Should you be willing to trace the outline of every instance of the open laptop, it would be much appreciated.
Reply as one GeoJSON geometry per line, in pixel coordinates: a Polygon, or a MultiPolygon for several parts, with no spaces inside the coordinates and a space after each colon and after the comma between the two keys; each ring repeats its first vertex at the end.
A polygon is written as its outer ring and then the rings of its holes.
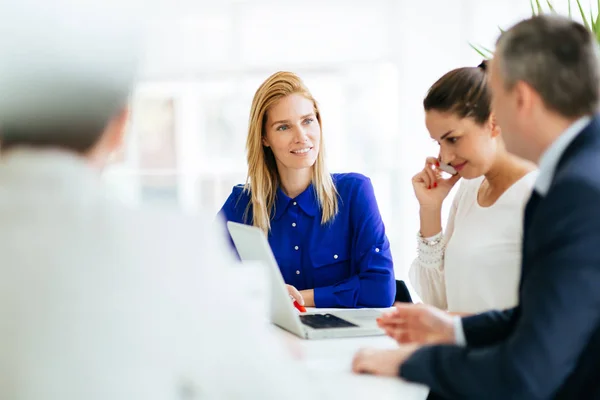
{"type": "Polygon", "coordinates": [[[302,338],[309,339],[335,338],[348,337],[383,335],[384,331],[377,326],[376,319],[385,310],[379,309],[359,309],[337,310],[330,312],[309,312],[300,314],[293,305],[289,295],[278,265],[268,242],[266,235],[259,228],[229,221],[227,227],[242,261],[259,261],[267,266],[270,279],[270,317],[272,323],[302,338]]]}

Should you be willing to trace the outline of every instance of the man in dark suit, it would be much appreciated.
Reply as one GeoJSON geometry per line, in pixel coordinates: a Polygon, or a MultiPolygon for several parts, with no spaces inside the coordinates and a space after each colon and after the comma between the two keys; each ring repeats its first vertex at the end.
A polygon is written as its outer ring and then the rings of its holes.
{"type": "Polygon", "coordinates": [[[383,318],[381,325],[402,344],[397,351],[361,351],[355,358],[353,367],[356,372],[395,376],[427,385],[431,390],[430,398],[466,399],[563,399],[600,398],[600,117],[596,115],[599,101],[600,77],[596,41],[590,32],[580,24],[559,16],[539,16],[520,22],[500,36],[490,74],[494,110],[503,132],[504,141],[509,151],[539,164],[540,174],[525,210],[522,267],[518,306],[509,310],[492,312],[460,318],[424,305],[399,305],[396,310],[383,318]]]}

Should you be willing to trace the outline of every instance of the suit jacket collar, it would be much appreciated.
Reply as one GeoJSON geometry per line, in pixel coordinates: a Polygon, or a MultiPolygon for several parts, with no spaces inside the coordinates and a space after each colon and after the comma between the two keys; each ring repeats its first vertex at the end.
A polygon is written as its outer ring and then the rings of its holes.
{"type": "Polygon", "coordinates": [[[582,148],[589,146],[600,140],[600,114],[596,114],[591,120],[590,122],[582,131],[571,143],[564,152],[557,165],[554,176],[554,178],[568,160],[577,155],[582,148]]]}
{"type": "Polygon", "coordinates": [[[536,181],[535,188],[525,208],[524,219],[524,232],[526,233],[528,229],[536,208],[539,203],[548,193],[556,176],[567,161],[576,155],[581,148],[589,145],[589,143],[599,139],[600,127],[600,116],[596,115],[585,120],[581,119],[570,127],[555,143],[559,142],[557,146],[551,146],[542,158],[543,164],[539,166],[541,170],[536,181]],[[576,128],[582,123],[587,121],[587,125],[579,129],[576,128]]]}
{"type": "Polygon", "coordinates": [[[565,152],[590,123],[593,117],[588,116],[584,116],[573,123],[555,140],[543,154],[539,161],[539,174],[535,184],[535,191],[543,197],[548,193],[558,165],[565,152]]]}

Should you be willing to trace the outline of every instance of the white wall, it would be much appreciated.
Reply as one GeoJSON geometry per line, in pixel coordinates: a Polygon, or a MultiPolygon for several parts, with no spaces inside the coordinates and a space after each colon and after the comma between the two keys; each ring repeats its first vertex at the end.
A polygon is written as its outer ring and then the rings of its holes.
{"type": "MultiPolygon", "coordinates": [[[[416,248],[415,235],[418,228],[418,209],[409,179],[422,167],[425,156],[437,154],[437,145],[430,140],[423,123],[422,100],[429,86],[442,74],[455,67],[478,64],[482,59],[468,46],[469,40],[492,48],[500,26],[505,27],[530,14],[529,0],[334,0],[276,1],[258,0],[211,2],[153,0],[148,3],[155,15],[148,38],[147,52],[136,99],[153,98],[159,101],[173,97],[173,125],[177,163],[171,167],[151,170],[138,165],[141,132],[135,128],[154,115],[135,107],[126,159],[107,172],[107,179],[132,201],[156,202],[155,191],[145,195],[139,189],[153,186],[140,179],[140,175],[165,175],[166,198],[157,201],[192,213],[200,207],[207,207],[216,212],[230,191],[231,185],[245,179],[244,141],[251,97],[262,80],[280,68],[296,71],[303,77],[322,107],[330,168],[335,171],[355,170],[371,176],[393,247],[397,276],[404,277],[416,248]]],[[[165,150],[158,145],[157,154],[165,150]]]]}

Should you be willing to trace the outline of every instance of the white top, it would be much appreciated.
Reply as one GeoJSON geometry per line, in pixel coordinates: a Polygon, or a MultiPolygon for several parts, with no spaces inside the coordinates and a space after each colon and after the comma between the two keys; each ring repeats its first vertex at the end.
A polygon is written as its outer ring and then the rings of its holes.
{"type": "Polygon", "coordinates": [[[534,171],[529,173],[509,187],[491,207],[481,207],[476,199],[483,177],[462,181],[451,208],[445,233],[435,237],[419,240],[418,255],[411,265],[409,275],[412,285],[424,302],[452,312],[467,313],[477,313],[493,309],[505,309],[516,305],[521,262],[522,220],[524,207],[531,194],[538,172],[534,171]]]}
{"type": "Polygon", "coordinates": [[[97,172],[88,167],[82,159],[65,153],[16,150],[2,155],[0,161],[0,399],[31,400],[89,400],[242,399],[284,399],[329,398],[311,385],[312,379],[289,354],[284,342],[272,333],[265,307],[258,307],[256,300],[257,282],[246,276],[239,280],[240,268],[229,255],[224,230],[216,231],[210,222],[215,216],[187,218],[166,212],[131,210],[107,198],[97,172]]]}

